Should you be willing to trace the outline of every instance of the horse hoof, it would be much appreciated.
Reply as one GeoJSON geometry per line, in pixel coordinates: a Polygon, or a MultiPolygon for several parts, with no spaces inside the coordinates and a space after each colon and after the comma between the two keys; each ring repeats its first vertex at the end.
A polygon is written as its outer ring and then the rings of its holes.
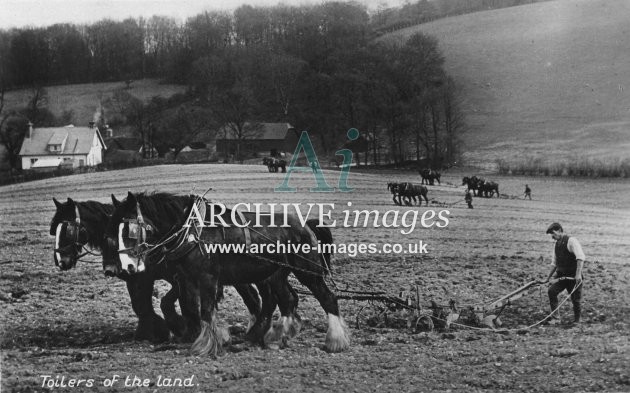
{"type": "Polygon", "coordinates": [[[348,348],[350,344],[345,323],[341,317],[330,314],[328,314],[328,324],[329,328],[326,336],[325,347],[326,351],[332,353],[344,351],[348,348]]]}
{"type": "Polygon", "coordinates": [[[344,342],[346,343],[337,342],[339,343],[327,343],[325,344],[325,348],[326,352],[333,353],[343,352],[349,348],[349,342],[344,342]]]}
{"type": "Polygon", "coordinates": [[[182,338],[186,332],[186,324],[184,318],[178,315],[174,317],[166,320],[168,328],[173,334],[175,337],[182,338]]]}
{"type": "Polygon", "coordinates": [[[160,317],[156,315],[153,322],[153,332],[154,342],[159,343],[168,341],[170,337],[170,330],[165,320],[160,317]]]}

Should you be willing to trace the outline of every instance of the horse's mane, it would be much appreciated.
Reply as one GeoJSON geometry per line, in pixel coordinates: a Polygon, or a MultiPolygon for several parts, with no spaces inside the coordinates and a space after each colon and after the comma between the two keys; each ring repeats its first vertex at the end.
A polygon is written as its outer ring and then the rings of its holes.
{"type": "Polygon", "coordinates": [[[97,249],[101,249],[101,242],[105,233],[107,222],[114,209],[113,205],[109,204],[105,204],[95,201],[90,200],[83,202],[75,202],[75,204],[78,208],[81,221],[85,224],[84,226],[88,233],[88,245],[92,248],[97,249]]]}
{"type": "Polygon", "coordinates": [[[160,192],[150,193],[144,192],[135,195],[141,209],[143,215],[149,217],[162,233],[168,232],[175,226],[182,226],[187,216],[185,213],[190,209],[195,198],[193,195],[177,195],[170,193],[160,192]]]}

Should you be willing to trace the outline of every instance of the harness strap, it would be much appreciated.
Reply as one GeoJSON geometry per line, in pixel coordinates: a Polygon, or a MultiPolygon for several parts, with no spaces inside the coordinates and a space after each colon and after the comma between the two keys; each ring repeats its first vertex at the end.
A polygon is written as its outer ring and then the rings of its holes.
{"type": "MultiPolygon", "coordinates": [[[[198,211],[202,219],[205,220],[207,207],[207,203],[205,199],[201,197],[197,197],[195,203],[198,211]]],[[[195,225],[194,227],[197,235],[197,238],[200,238],[203,230],[203,226],[201,225],[195,225]]],[[[190,222],[190,219],[187,221],[190,222]]],[[[191,213],[192,215],[192,210],[191,213]]]]}
{"type": "MultiPolygon", "coordinates": [[[[250,231],[248,226],[244,226],[243,229],[244,234],[245,238],[246,246],[249,249],[251,245],[251,236],[250,231]]],[[[241,211],[235,210],[238,215],[240,220],[240,224],[245,225],[246,220],[244,216],[241,211]]]]}

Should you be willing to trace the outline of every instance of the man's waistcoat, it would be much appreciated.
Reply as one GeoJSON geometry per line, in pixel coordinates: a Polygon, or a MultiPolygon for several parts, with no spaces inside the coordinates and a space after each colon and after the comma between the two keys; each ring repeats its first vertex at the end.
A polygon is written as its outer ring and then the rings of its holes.
{"type": "Polygon", "coordinates": [[[577,267],[577,260],[575,255],[568,250],[568,245],[569,235],[563,235],[562,238],[557,241],[555,247],[556,265],[558,274],[570,276],[575,275],[577,267]]]}

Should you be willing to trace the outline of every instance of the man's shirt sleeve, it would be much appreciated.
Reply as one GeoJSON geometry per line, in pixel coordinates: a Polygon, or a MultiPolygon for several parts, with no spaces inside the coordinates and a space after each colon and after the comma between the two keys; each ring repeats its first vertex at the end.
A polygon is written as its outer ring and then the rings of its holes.
{"type": "Polygon", "coordinates": [[[572,237],[570,237],[568,241],[567,247],[569,251],[575,255],[576,259],[585,261],[585,255],[579,242],[576,238],[572,237]]]}

